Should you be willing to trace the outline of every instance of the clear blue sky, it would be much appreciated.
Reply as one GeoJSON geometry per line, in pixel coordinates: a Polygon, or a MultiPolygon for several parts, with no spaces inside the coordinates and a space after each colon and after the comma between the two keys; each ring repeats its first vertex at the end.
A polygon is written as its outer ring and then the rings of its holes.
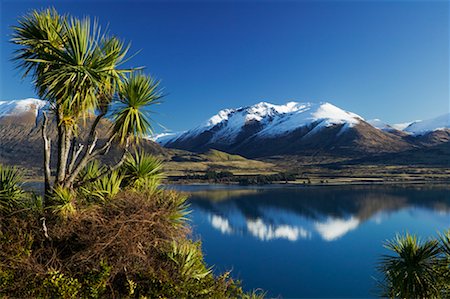
{"type": "Polygon", "coordinates": [[[200,123],[221,109],[249,105],[263,100],[281,104],[289,100],[304,101],[328,101],[342,108],[359,114],[367,119],[380,118],[391,123],[434,117],[449,111],[449,1],[362,1],[212,2],[98,1],[1,1],[1,82],[0,99],[13,99],[36,96],[29,80],[23,81],[11,61],[13,47],[9,42],[11,31],[9,26],[16,24],[16,18],[33,9],[54,6],[61,12],[80,16],[87,15],[98,18],[103,27],[109,24],[109,31],[132,43],[132,51],[142,50],[130,63],[135,66],[146,66],[149,73],[161,79],[167,95],[163,104],[155,107],[154,120],[174,131],[188,129],[200,123]]]}

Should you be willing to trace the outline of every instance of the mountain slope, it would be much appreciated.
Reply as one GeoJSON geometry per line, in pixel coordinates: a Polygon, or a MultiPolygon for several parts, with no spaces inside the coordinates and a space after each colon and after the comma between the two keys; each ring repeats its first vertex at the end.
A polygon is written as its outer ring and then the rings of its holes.
{"type": "MultiPolygon", "coordinates": [[[[41,115],[46,108],[46,102],[38,99],[24,99],[26,100],[0,101],[0,163],[17,165],[21,165],[27,168],[41,168],[43,161],[43,143],[41,133],[42,119],[41,115]]],[[[141,146],[148,152],[161,155],[166,155],[167,150],[154,142],[149,140],[143,140],[141,146]]],[[[98,136],[103,136],[99,138],[99,144],[105,142],[111,125],[110,121],[103,119],[98,126],[98,136]]],[[[52,155],[56,154],[57,135],[55,123],[49,123],[48,134],[52,142],[52,155]]],[[[113,147],[110,152],[109,159],[117,157],[121,154],[121,150],[117,147],[113,147]]],[[[89,127],[94,118],[88,117],[85,123],[79,124],[81,133],[86,131],[82,127],[89,127]]],[[[80,134],[80,143],[86,137],[85,134],[80,134]]]]}
{"type": "Polygon", "coordinates": [[[446,114],[433,118],[421,121],[416,121],[412,123],[404,129],[404,131],[415,135],[421,135],[425,134],[429,132],[441,130],[450,129],[450,113],[446,113],[446,114]]]}
{"type": "Polygon", "coordinates": [[[346,153],[354,153],[387,152],[404,150],[410,148],[410,144],[397,135],[380,131],[364,121],[359,115],[341,109],[329,103],[302,103],[290,102],[284,105],[275,105],[268,103],[262,102],[255,105],[236,109],[224,109],[203,124],[189,131],[171,136],[166,135],[156,138],[157,142],[167,147],[175,148],[198,152],[205,151],[212,148],[249,157],[259,157],[277,155],[314,153],[320,151],[346,153]]]}

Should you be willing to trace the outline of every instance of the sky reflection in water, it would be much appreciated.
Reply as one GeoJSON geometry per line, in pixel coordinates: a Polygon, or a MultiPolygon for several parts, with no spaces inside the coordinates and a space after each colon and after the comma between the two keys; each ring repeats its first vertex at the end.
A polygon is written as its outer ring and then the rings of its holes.
{"type": "Polygon", "coordinates": [[[207,262],[214,265],[217,272],[232,269],[233,276],[243,280],[247,289],[261,287],[273,296],[281,295],[285,298],[296,297],[365,297],[377,295],[375,267],[381,255],[388,252],[381,246],[385,240],[394,237],[396,232],[407,232],[415,233],[425,238],[450,227],[450,189],[444,188],[375,186],[371,187],[305,187],[251,188],[211,186],[179,186],[175,188],[191,193],[192,223],[194,235],[202,240],[207,262]]]}

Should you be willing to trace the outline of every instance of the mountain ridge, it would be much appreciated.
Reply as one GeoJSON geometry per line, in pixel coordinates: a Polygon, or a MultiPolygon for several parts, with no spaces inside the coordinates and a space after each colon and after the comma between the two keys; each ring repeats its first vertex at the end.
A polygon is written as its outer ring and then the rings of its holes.
{"type": "MultiPolygon", "coordinates": [[[[344,110],[328,102],[314,103],[307,103],[289,102],[283,105],[276,105],[265,102],[261,102],[254,105],[232,109],[223,109],[202,124],[190,130],[174,134],[163,134],[156,136],[153,140],[166,147],[198,152],[215,149],[249,157],[260,157],[276,155],[303,154],[312,154],[319,151],[343,154],[367,154],[404,151],[423,146],[432,145],[448,141],[447,128],[431,129],[421,134],[414,134],[412,130],[408,131],[396,129],[401,125],[388,125],[377,119],[367,121],[362,117],[355,113],[344,110]]],[[[405,128],[411,128],[412,124],[421,122],[416,121],[408,125],[402,124],[405,128]]]]}
{"type": "MultiPolygon", "coordinates": [[[[450,141],[450,130],[446,122],[450,118],[450,114],[429,120],[412,122],[407,125],[403,124],[405,130],[398,130],[398,125],[389,125],[378,119],[366,120],[358,114],[344,110],[328,102],[312,103],[287,102],[283,105],[276,105],[266,102],[260,102],[254,105],[221,110],[206,121],[193,129],[175,134],[161,134],[150,139],[166,147],[201,153],[213,149],[252,158],[279,155],[313,155],[319,153],[329,153],[341,155],[359,155],[400,152],[422,147],[431,146],[450,141]]],[[[39,139],[38,128],[39,117],[48,106],[47,102],[39,99],[28,98],[22,100],[0,101],[0,124],[3,136],[3,142],[15,143],[19,140],[26,143],[26,138],[39,139]],[[28,130],[17,130],[14,126],[26,125],[28,130]]]]}

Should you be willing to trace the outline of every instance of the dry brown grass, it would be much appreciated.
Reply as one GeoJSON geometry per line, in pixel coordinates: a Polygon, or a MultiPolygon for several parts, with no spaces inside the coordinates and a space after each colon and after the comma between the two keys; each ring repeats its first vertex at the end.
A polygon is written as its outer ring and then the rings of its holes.
{"type": "MultiPolygon", "coordinates": [[[[36,280],[36,277],[44,276],[53,270],[79,277],[93,270],[98,269],[101,262],[105,262],[111,267],[108,284],[125,284],[128,278],[135,278],[143,273],[156,276],[164,269],[165,276],[175,275],[176,269],[165,259],[161,258],[164,249],[173,241],[183,242],[189,233],[189,229],[182,220],[185,198],[178,193],[171,191],[145,192],[140,193],[125,190],[109,202],[101,205],[77,206],[77,213],[67,219],[57,218],[48,212],[41,215],[24,210],[0,219],[0,270],[14,273],[14,289],[9,289],[7,293],[30,295],[23,292],[29,283],[36,280]],[[44,232],[43,226],[44,217],[46,222],[47,236],[44,232]]],[[[5,294],[1,287],[1,276],[0,279],[0,292],[5,294]]]]}

